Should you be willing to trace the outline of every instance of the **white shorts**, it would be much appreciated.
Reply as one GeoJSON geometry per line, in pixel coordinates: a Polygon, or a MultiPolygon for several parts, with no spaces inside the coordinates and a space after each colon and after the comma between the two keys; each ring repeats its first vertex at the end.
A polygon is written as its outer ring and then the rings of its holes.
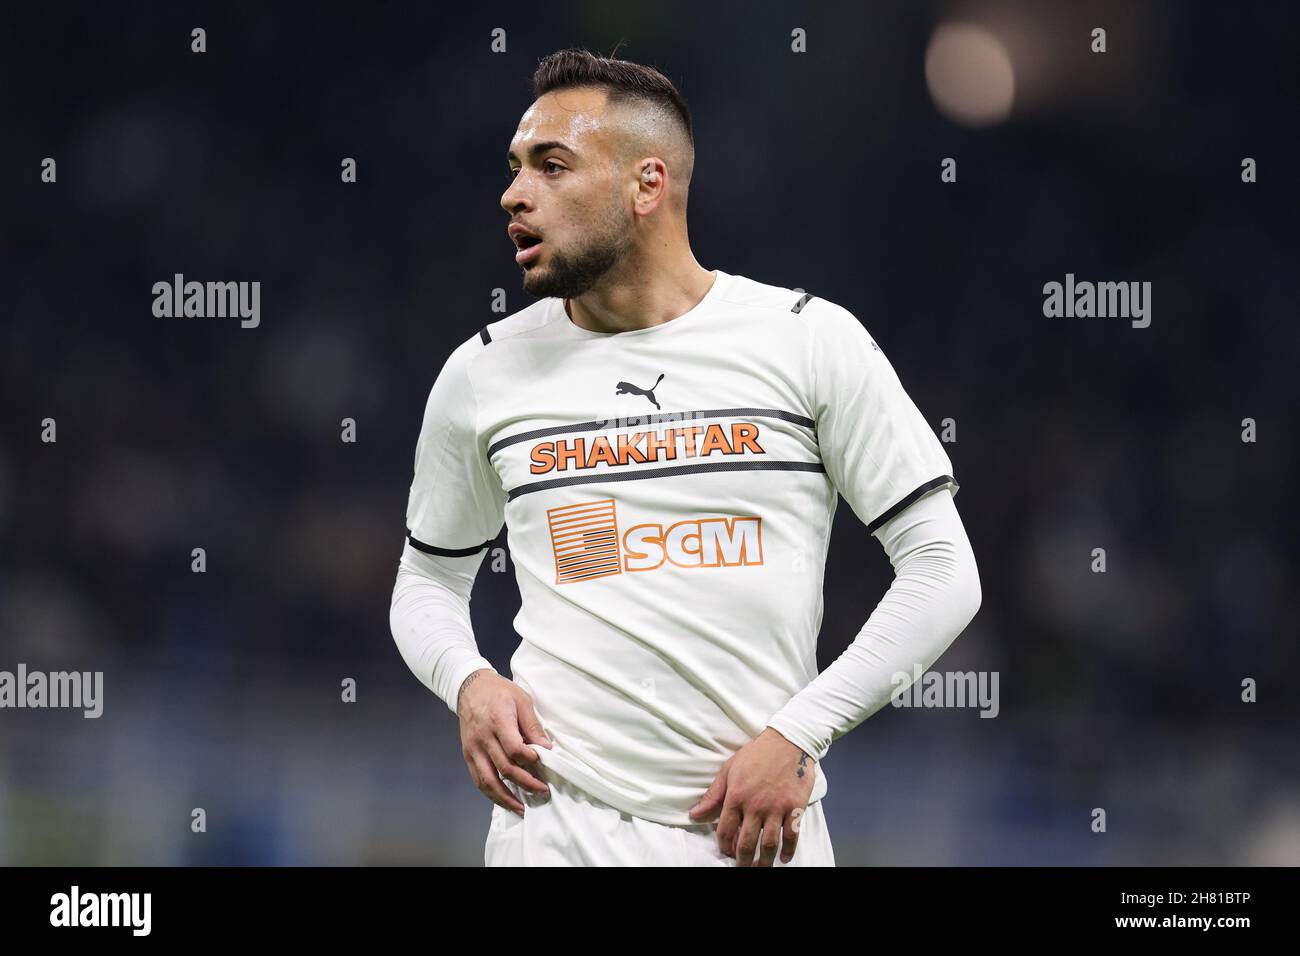
{"type": "MultiPolygon", "coordinates": [[[[552,773],[546,779],[551,795],[532,794],[507,779],[504,784],[526,805],[523,817],[494,803],[485,849],[486,866],[736,866],[735,858],[724,856],[718,846],[715,823],[686,826],[672,826],[629,815],[593,797],[552,773]]],[[[801,818],[796,852],[789,864],[783,864],[778,853],[774,866],[835,866],[834,857],[821,802],[810,804],[801,818]]]]}

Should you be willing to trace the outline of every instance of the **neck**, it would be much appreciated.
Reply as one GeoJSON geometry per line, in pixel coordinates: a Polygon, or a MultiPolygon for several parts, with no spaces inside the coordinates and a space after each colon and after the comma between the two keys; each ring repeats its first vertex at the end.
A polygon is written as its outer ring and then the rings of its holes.
{"type": "Polygon", "coordinates": [[[683,256],[668,263],[646,264],[628,260],[615,267],[584,295],[565,300],[566,311],[575,324],[590,331],[613,333],[646,328],[670,321],[693,309],[710,289],[716,278],[711,271],[702,268],[688,249],[683,256]]]}

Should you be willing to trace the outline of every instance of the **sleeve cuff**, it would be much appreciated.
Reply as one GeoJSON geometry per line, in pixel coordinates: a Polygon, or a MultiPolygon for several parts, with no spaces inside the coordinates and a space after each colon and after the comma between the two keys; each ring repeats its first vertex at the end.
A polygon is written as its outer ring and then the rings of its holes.
{"type": "Polygon", "coordinates": [[[873,534],[889,521],[918,500],[933,491],[946,487],[951,487],[954,497],[960,486],[953,476],[945,474],[932,479],[924,483],[905,496],[867,525],[867,534],[873,534]]]}
{"type": "Polygon", "coordinates": [[[830,745],[829,741],[823,746],[813,735],[808,733],[779,713],[767,722],[767,726],[775,730],[793,744],[797,746],[815,760],[820,762],[826,755],[830,745]]]}
{"type": "Polygon", "coordinates": [[[409,530],[406,536],[412,546],[419,551],[431,555],[449,557],[465,557],[478,555],[486,548],[491,547],[492,541],[488,541],[468,548],[444,548],[426,543],[416,538],[409,530]]]}

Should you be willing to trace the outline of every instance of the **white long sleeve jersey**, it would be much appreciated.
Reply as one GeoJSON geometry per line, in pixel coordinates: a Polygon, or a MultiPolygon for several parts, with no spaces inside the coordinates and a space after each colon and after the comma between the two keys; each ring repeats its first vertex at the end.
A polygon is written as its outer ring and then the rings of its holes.
{"type": "MultiPolygon", "coordinates": [[[[469,628],[467,594],[488,546],[505,524],[521,598],[511,676],[531,697],[554,748],[536,748],[546,768],[627,813],[670,824],[691,824],[688,814],[728,757],[770,725],[820,761],[832,740],[888,700],[892,672],[930,664],[973,615],[979,592],[966,537],[941,536],[952,574],[931,575],[931,586],[961,579],[950,609],[927,609],[924,640],[900,641],[900,609],[917,595],[897,593],[893,611],[883,600],[850,649],[818,679],[816,661],[825,559],[838,493],[875,535],[903,513],[923,524],[958,488],[948,456],[876,344],[852,313],[826,300],[715,270],[715,283],[692,310],[663,324],[629,332],[599,334],[574,325],[559,298],[548,298],[488,326],[455,349],[432,386],[419,439],[407,513],[406,576],[416,571],[415,550],[437,561],[459,588],[395,591],[393,633],[411,669],[454,710],[460,682],[488,662],[479,655],[469,628]]],[[[828,781],[819,765],[811,800],[826,794],[828,781]]]]}

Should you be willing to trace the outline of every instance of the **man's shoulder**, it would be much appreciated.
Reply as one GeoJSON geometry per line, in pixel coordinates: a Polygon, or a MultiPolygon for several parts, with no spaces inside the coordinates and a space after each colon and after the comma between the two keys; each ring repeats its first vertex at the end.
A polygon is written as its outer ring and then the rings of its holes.
{"type": "Polygon", "coordinates": [[[544,298],[500,319],[485,324],[467,341],[471,343],[476,342],[485,347],[497,342],[502,342],[519,337],[536,330],[554,321],[553,298],[544,298]]]}
{"type": "Polygon", "coordinates": [[[554,321],[554,313],[549,306],[556,300],[547,298],[539,300],[520,310],[502,318],[485,324],[455,347],[448,361],[455,365],[469,365],[482,355],[492,353],[494,344],[520,339],[554,321]]]}
{"type": "Polygon", "coordinates": [[[789,287],[763,282],[741,275],[733,275],[725,299],[729,302],[753,307],[759,309],[797,315],[811,316],[831,312],[848,314],[848,310],[839,304],[819,295],[815,290],[796,285],[789,287]]]}

